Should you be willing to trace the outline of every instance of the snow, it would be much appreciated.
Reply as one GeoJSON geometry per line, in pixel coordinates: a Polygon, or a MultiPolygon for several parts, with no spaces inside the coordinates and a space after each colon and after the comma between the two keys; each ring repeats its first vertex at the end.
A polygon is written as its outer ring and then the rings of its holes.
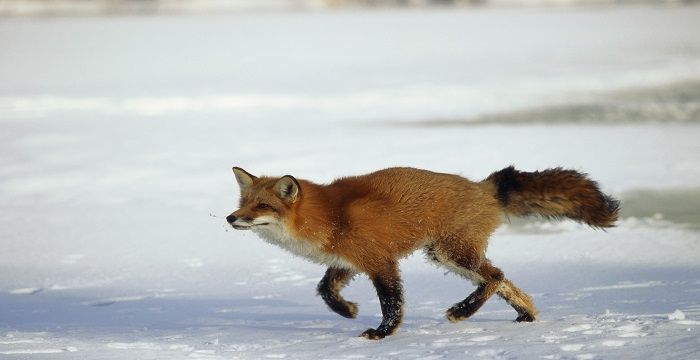
{"type": "Polygon", "coordinates": [[[305,13],[3,20],[0,24],[0,234],[0,358],[121,359],[201,358],[206,359],[312,358],[531,359],[695,359],[700,351],[700,213],[699,79],[700,44],[697,6],[661,8],[435,10],[305,13]],[[415,166],[479,179],[512,163],[525,171],[561,165],[588,172],[604,189],[624,200],[620,226],[603,232],[570,222],[510,219],[493,237],[487,255],[513,282],[531,294],[541,314],[537,323],[513,323],[516,313],[501,300],[491,299],[473,318],[454,325],[445,319],[444,311],[474,289],[469,282],[426,262],[420,254],[401,261],[406,303],[404,323],[396,335],[375,343],[356,336],[380,322],[379,303],[367,277],[357,277],[343,293],[360,306],[357,320],[344,319],[326,309],[314,288],[326,269],[294,257],[247,232],[232,230],[223,218],[236,208],[238,190],[230,166],[240,166],[255,174],[291,174],[319,182],[396,165],[415,166]],[[592,112],[606,121],[584,121],[592,112]]]}
{"type": "Polygon", "coordinates": [[[676,309],[674,312],[668,315],[668,319],[671,320],[685,320],[685,314],[680,310],[676,309]]]}

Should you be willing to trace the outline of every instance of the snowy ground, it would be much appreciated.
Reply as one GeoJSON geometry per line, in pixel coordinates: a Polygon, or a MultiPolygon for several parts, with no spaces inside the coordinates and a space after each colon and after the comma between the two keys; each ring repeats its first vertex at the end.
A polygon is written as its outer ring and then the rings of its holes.
{"type": "Polygon", "coordinates": [[[242,359],[275,358],[694,359],[700,358],[700,49],[699,7],[659,8],[627,7],[590,9],[553,9],[244,14],[222,16],[4,20],[0,22],[0,333],[0,359],[169,359],[173,358],[242,359]],[[405,322],[397,335],[375,343],[355,336],[380,321],[378,301],[367,279],[359,276],[344,293],[361,306],[358,320],[346,320],[328,311],[313,291],[324,270],[264,243],[250,233],[229,230],[222,218],[235,208],[238,191],[229,168],[236,164],[254,173],[291,174],[321,182],[395,165],[417,166],[479,179],[509,164],[530,170],[562,165],[587,171],[611,193],[624,199],[621,226],[603,233],[567,222],[558,224],[514,219],[495,234],[488,255],[513,281],[532,294],[541,313],[538,323],[514,324],[515,313],[501,300],[491,300],[473,319],[454,325],[443,318],[443,311],[473,290],[469,283],[428,264],[418,254],[402,263],[407,302],[405,322]]]}

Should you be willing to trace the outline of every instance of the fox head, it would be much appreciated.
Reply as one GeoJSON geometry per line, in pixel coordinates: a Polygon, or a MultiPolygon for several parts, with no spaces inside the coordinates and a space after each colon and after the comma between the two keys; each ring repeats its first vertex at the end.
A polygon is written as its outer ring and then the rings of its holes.
{"type": "Polygon", "coordinates": [[[240,189],[240,198],[239,209],[226,217],[227,222],[234,228],[239,230],[250,229],[262,229],[282,226],[285,218],[291,210],[293,205],[300,199],[301,194],[299,182],[294,177],[287,175],[280,178],[258,177],[252,175],[239,167],[232,168],[240,189]]]}

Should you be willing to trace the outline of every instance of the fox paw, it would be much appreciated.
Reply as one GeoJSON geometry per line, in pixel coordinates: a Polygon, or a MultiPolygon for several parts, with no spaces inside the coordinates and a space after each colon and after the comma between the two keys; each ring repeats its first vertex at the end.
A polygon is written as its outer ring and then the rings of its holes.
{"type": "Polygon", "coordinates": [[[346,301],[344,302],[339,302],[335,303],[331,306],[331,310],[342,316],[346,318],[353,319],[357,317],[358,311],[358,307],[356,303],[346,301]]]}
{"type": "Polygon", "coordinates": [[[472,315],[473,311],[468,308],[454,306],[446,311],[446,317],[450,322],[455,323],[468,319],[472,315]]]}
{"type": "Polygon", "coordinates": [[[446,317],[450,322],[455,323],[459,322],[468,318],[468,317],[461,314],[457,311],[452,310],[454,309],[449,309],[446,313],[446,317]]]}
{"type": "Polygon", "coordinates": [[[380,330],[370,328],[370,329],[365,330],[360,336],[371,340],[379,340],[385,338],[387,334],[384,332],[378,331],[380,330]]]}
{"type": "Polygon", "coordinates": [[[535,321],[535,317],[532,314],[528,313],[522,313],[514,320],[517,322],[533,322],[535,321]]]}

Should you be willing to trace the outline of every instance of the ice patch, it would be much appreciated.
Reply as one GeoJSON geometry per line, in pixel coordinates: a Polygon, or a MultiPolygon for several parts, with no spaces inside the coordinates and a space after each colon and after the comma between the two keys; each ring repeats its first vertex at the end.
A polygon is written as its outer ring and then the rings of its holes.
{"type": "Polygon", "coordinates": [[[590,297],[593,295],[591,293],[575,292],[571,292],[569,293],[565,293],[559,294],[563,296],[564,296],[563,300],[568,301],[577,301],[586,298],[590,297]]]}
{"type": "Polygon", "coordinates": [[[620,326],[615,329],[619,332],[618,337],[628,338],[629,337],[643,337],[648,335],[644,331],[643,333],[644,327],[638,324],[634,323],[630,323],[620,326]]]}
{"type": "Polygon", "coordinates": [[[162,347],[154,343],[148,342],[133,342],[129,343],[115,342],[106,344],[106,347],[113,349],[129,349],[152,350],[161,350],[162,347]]]}
{"type": "Polygon", "coordinates": [[[139,295],[136,296],[132,296],[116,297],[103,299],[99,300],[85,302],[81,303],[85,305],[96,306],[107,306],[122,302],[127,302],[138,301],[146,299],[151,296],[139,295]]]}
{"type": "Polygon", "coordinates": [[[568,336],[548,335],[544,335],[540,336],[542,337],[545,343],[560,343],[560,340],[568,338],[568,336]]]}
{"type": "Polygon", "coordinates": [[[486,331],[482,328],[467,328],[460,330],[460,333],[467,334],[475,334],[480,333],[486,331]]]}
{"type": "Polygon", "coordinates": [[[57,349],[52,348],[46,349],[19,349],[3,351],[0,351],[0,354],[9,355],[19,355],[42,354],[52,354],[68,352],[76,352],[79,350],[75,347],[69,346],[69,347],[57,349]]]}
{"type": "Polygon", "coordinates": [[[476,354],[477,357],[486,357],[494,359],[505,359],[504,355],[506,355],[506,351],[505,351],[501,349],[485,349],[478,351],[476,354]]]}
{"type": "Polygon", "coordinates": [[[627,341],[619,340],[605,340],[607,341],[603,341],[602,344],[603,346],[614,347],[621,347],[627,344],[628,343],[627,341]]]}
{"type": "Polygon", "coordinates": [[[20,288],[12,290],[8,293],[15,295],[33,295],[43,291],[43,288],[37,287],[29,287],[27,288],[20,288]]]}
{"type": "Polygon", "coordinates": [[[592,328],[593,326],[590,324],[579,324],[581,325],[577,325],[573,326],[563,329],[563,331],[570,332],[577,332],[587,330],[592,328]]]}
{"type": "Polygon", "coordinates": [[[168,346],[168,349],[171,350],[187,352],[195,350],[194,349],[194,347],[189,345],[183,344],[173,344],[168,346]]]}
{"type": "Polygon", "coordinates": [[[280,296],[277,294],[269,294],[265,295],[260,295],[252,296],[252,298],[256,300],[271,299],[280,296]]]}
{"type": "Polygon", "coordinates": [[[226,351],[237,352],[254,351],[256,352],[264,349],[264,346],[263,346],[259,344],[234,344],[228,346],[226,351]]]}
{"type": "Polygon", "coordinates": [[[679,320],[674,322],[677,324],[684,325],[700,325],[700,321],[692,320],[679,320]]]}
{"type": "Polygon", "coordinates": [[[579,351],[583,349],[585,345],[583,344],[566,344],[568,345],[563,345],[560,347],[562,351],[571,352],[579,351]]]}
{"type": "Polygon", "coordinates": [[[21,339],[17,340],[0,340],[0,344],[5,345],[22,344],[41,343],[45,342],[41,339],[21,339]]]}
{"type": "Polygon", "coordinates": [[[487,336],[482,336],[469,339],[470,341],[477,342],[485,342],[497,340],[501,337],[497,335],[485,335],[487,336]]]}
{"type": "Polygon", "coordinates": [[[439,339],[432,342],[431,346],[435,348],[442,348],[450,346],[452,346],[460,340],[459,338],[442,338],[444,339],[439,339]]]}
{"type": "Polygon", "coordinates": [[[306,279],[306,277],[300,274],[291,274],[289,275],[283,276],[272,279],[272,282],[289,282],[302,280],[306,279]]]}
{"type": "Polygon", "coordinates": [[[622,282],[615,285],[603,286],[591,287],[587,287],[579,289],[578,291],[595,291],[616,290],[638,288],[643,288],[655,286],[664,286],[664,283],[660,281],[647,281],[649,282],[636,283],[626,282],[622,282]]]}
{"type": "Polygon", "coordinates": [[[204,359],[222,359],[224,358],[215,354],[217,353],[213,350],[196,350],[186,356],[193,358],[204,359]]]}

